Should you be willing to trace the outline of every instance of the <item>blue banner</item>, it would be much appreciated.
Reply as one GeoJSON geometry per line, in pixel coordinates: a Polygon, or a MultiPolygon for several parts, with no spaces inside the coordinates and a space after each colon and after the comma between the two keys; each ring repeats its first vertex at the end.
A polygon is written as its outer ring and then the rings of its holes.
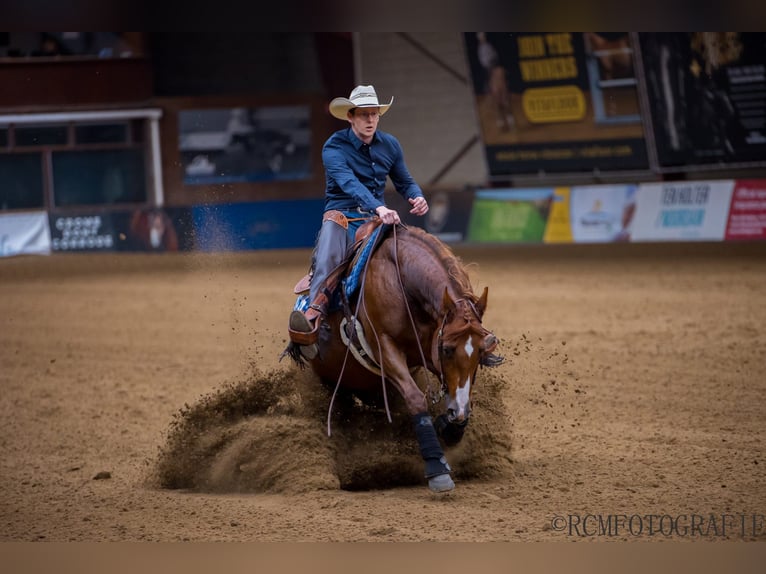
{"type": "Polygon", "coordinates": [[[232,251],[262,249],[297,248],[313,247],[317,233],[320,227],[324,204],[324,198],[298,201],[280,201],[196,206],[192,208],[192,213],[197,249],[203,251],[232,251]]]}

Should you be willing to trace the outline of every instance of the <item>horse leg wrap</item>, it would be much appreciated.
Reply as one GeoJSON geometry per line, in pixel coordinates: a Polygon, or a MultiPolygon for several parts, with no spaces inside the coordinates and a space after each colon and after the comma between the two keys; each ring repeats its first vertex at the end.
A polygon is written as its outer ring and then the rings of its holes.
{"type": "Polygon", "coordinates": [[[413,416],[413,421],[415,428],[417,438],[422,456],[425,462],[425,477],[430,478],[439,475],[451,473],[451,469],[445,457],[433,424],[432,418],[426,411],[413,416]]]}
{"type": "Polygon", "coordinates": [[[457,444],[462,440],[465,429],[468,423],[468,418],[461,422],[450,422],[445,414],[439,415],[434,423],[437,433],[442,439],[447,446],[453,446],[457,444]]]}

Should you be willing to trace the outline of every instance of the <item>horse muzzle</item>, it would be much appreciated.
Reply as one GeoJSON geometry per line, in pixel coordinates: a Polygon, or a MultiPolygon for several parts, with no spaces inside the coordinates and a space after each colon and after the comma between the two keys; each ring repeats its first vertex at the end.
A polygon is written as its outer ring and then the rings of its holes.
{"type": "Polygon", "coordinates": [[[470,403],[461,409],[453,400],[447,408],[446,416],[448,423],[462,424],[467,423],[471,413],[470,403]]]}
{"type": "Polygon", "coordinates": [[[495,350],[498,344],[498,340],[496,336],[491,332],[487,331],[482,341],[481,345],[481,349],[483,353],[490,353],[495,350]]]}

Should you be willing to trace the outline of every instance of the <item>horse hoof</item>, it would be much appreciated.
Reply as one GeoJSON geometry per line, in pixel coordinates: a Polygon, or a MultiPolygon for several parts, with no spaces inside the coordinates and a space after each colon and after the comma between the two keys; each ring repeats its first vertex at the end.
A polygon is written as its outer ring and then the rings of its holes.
{"type": "Polygon", "coordinates": [[[430,490],[437,493],[450,491],[454,489],[455,485],[450,475],[445,473],[440,475],[435,476],[429,479],[428,484],[430,490]]]}
{"type": "Polygon", "coordinates": [[[303,357],[308,360],[313,360],[317,356],[318,352],[318,348],[317,344],[312,344],[308,345],[300,345],[300,351],[303,357]]]}

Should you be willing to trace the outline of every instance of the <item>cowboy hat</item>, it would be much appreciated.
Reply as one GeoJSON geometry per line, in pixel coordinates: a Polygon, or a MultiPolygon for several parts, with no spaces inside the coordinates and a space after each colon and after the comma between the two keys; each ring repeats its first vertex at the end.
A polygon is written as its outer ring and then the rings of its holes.
{"type": "Polygon", "coordinates": [[[347,114],[349,110],[359,107],[378,107],[380,115],[383,115],[389,108],[393,102],[393,96],[388,104],[380,104],[373,85],[359,85],[353,89],[349,98],[339,97],[332,100],[329,105],[329,111],[335,117],[343,120],[347,119],[347,114]]]}

